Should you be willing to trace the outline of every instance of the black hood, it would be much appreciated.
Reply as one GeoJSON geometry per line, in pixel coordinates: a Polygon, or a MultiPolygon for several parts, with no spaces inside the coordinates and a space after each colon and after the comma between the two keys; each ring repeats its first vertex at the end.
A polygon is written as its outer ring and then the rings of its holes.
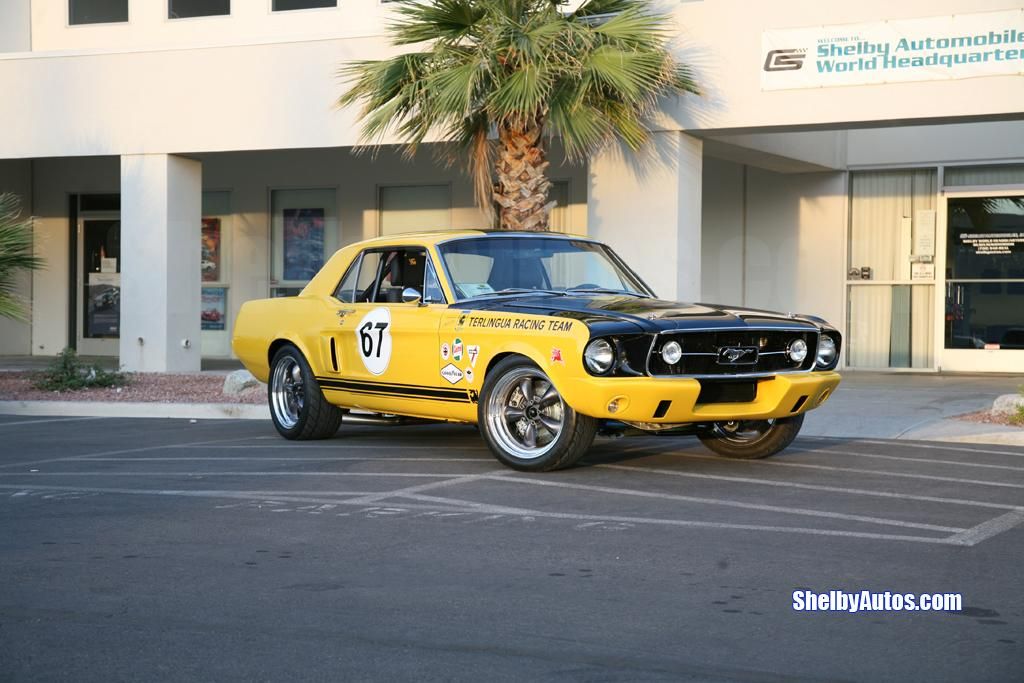
{"type": "Polygon", "coordinates": [[[612,295],[543,295],[524,294],[482,299],[456,304],[459,309],[547,315],[581,320],[597,334],[625,332],[627,327],[636,332],[657,332],[671,330],[740,328],[745,327],[769,328],[774,327],[805,327],[815,328],[826,323],[819,318],[744,308],[697,303],[673,302],[659,299],[612,295]]]}

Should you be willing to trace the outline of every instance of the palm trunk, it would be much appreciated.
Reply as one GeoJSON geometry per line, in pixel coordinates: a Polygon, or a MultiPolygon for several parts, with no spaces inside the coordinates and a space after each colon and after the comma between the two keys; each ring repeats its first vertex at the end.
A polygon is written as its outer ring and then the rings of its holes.
{"type": "Polygon", "coordinates": [[[500,229],[522,231],[549,231],[549,218],[551,206],[548,202],[548,192],[551,184],[546,175],[549,162],[545,160],[545,154],[541,144],[541,126],[534,124],[523,130],[514,130],[502,127],[499,131],[499,147],[496,165],[497,182],[494,193],[494,201],[498,204],[500,213],[500,229]]]}

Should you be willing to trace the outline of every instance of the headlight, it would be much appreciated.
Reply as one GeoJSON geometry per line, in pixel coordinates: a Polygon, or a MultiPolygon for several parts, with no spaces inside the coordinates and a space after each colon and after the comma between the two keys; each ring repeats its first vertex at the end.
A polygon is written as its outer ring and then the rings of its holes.
{"type": "Polygon", "coordinates": [[[806,342],[802,339],[795,339],[789,343],[787,351],[789,358],[796,363],[801,363],[806,359],[808,350],[806,342]]]}
{"type": "Polygon", "coordinates": [[[820,367],[828,368],[835,363],[837,356],[837,350],[835,342],[829,335],[821,335],[819,342],[817,352],[816,364],[820,367]]]}
{"type": "Polygon", "coordinates": [[[682,356],[682,349],[679,343],[675,341],[671,341],[662,346],[661,355],[665,363],[672,365],[678,363],[682,356]]]}
{"type": "Polygon", "coordinates": [[[590,371],[596,374],[603,374],[609,371],[612,367],[614,363],[614,351],[612,346],[606,339],[598,339],[589,343],[584,352],[584,361],[590,371]]]}

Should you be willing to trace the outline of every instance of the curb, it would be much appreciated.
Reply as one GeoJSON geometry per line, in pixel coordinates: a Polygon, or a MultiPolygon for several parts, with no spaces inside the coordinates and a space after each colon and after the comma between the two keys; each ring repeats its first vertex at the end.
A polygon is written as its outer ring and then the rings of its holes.
{"type": "Polygon", "coordinates": [[[87,417],[210,419],[231,419],[266,420],[270,418],[268,405],[221,403],[175,403],[129,402],[67,401],[0,401],[0,414],[28,416],[64,416],[87,417]]]}

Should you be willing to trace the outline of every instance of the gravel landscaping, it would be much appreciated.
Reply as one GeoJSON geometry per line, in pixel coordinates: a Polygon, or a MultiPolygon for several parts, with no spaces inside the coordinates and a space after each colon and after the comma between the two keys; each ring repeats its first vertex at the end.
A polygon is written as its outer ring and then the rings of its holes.
{"type": "Polygon", "coordinates": [[[92,388],[74,391],[55,392],[36,389],[32,381],[38,376],[37,372],[15,372],[0,372],[0,401],[34,401],[38,400],[151,402],[164,403],[230,403],[261,404],[266,401],[266,386],[262,385],[248,389],[238,396],[226,396],[222,391],[225,379],[225,375],[200,373],[192,374],[129,373],[129,385],[113,388],[92,388]]]}

